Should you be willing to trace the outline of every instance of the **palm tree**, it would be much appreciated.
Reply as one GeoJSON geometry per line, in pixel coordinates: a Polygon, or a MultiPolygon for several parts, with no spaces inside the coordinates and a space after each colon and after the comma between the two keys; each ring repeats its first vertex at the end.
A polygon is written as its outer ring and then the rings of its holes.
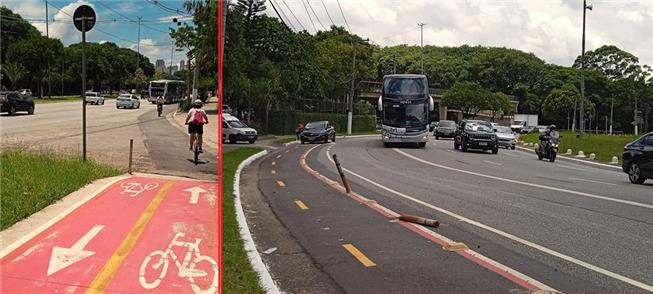
{"type": "Polygon", "coordinates": [[[9,62],[2,66],[2,70],[7,78],[8,78],[10,82],[12,87],[16,87],[18,82],[27,72],[24,66],[20,64],[9,62]]]}

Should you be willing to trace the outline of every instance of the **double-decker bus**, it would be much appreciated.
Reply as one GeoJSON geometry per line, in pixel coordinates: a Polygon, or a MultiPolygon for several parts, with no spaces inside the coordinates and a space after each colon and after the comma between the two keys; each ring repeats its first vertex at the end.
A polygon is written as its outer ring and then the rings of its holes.
{"type": "Polygon", "coordinates": [[[380,121],[383,144],[387,147],[391,143],[416,143],[420,147],[425,147],[429,137],[429,113],[434,110],[434,102],[428,91],[429,91],[427,79],[425,75],[403,74],[384,75],[383,81],[382,94],[379,98],[377,104],[378,116],[380,121]]]}
{"type": "Polygon", "coordinates": [[[149,83],[149,96],[148,101],[155,103],[158,96],[163,96],[165,99],[165,103],[172,103],[177,102],[183,99],[185,91],[185,82],[178,80],[154,80],[149,83]]]}

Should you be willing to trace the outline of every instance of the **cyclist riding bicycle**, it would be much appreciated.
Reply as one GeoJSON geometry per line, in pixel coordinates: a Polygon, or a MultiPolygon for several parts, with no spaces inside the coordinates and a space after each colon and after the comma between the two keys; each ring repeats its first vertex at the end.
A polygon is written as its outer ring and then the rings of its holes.
{"type": "Polygon", "coordinates": [[[208,124],[208,118],[206,112],[202,107],[203,105],[202,100],[198,99],[193,102],[193,108],[189,111],[185,122],[188,126],[188,132],[190,135],[190,143],[189,150],[193,152],[193,143],[197,137],[199,153],[203,153],[202,144],[203,124],[208,124]]]}
{"type": "Polygon", "coordinates": [[[161,116],[162,111],[165,100],[163,96],[158,96],[156,100],[158,116],[161,116]]]}

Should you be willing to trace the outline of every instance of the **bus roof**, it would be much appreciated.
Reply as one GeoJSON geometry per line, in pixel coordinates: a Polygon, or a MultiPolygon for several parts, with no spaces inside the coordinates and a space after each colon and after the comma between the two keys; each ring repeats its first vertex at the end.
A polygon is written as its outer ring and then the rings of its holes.
{"type": "Polygon", "coordinates": [[[164,83],[168,83],[173,82],[180,83],[184,83],[184,81],[180,80],[173,80],[164,79],[160,80],[153,80],[149,82],[164,83]]]}
{"type": "Polygon", "coordinates": [[[389,74],[391,75],[386,75],[383,77],[384,79],[389,78],[426,78],[426,76],[425,75],[413,74],[389,74]]]}

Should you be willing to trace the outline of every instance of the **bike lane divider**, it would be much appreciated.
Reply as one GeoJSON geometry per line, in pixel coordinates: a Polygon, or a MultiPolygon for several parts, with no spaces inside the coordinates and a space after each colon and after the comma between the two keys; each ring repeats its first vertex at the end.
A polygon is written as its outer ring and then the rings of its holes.
{"type": "MultiPolygon", "coordinates": [[[[97,277],[96,279],[105,279],[106,283],[103,288],[86,291],[91,293],[217,293],[219,280],[218,222],[217,183],[205,182],[176,182],[168,192],[168,196],[164,198],[144,229],[138,241],[126,256],[119,269],[114,271],[112,276],[97,277]]],[[[119,249],[115,254],[120,254],[119,249]]]]}
{"type": "Polygon", "coordinates": [[[82,291],[91,281],[107,260],[149,203],[167,181],[162,179],[156,179],[144,177],[131,177],[115,183],[66,216],[0,259],[0,267],[2,268],[0,293],[54,293],[61,292],[72,293],[82,291]]]}

